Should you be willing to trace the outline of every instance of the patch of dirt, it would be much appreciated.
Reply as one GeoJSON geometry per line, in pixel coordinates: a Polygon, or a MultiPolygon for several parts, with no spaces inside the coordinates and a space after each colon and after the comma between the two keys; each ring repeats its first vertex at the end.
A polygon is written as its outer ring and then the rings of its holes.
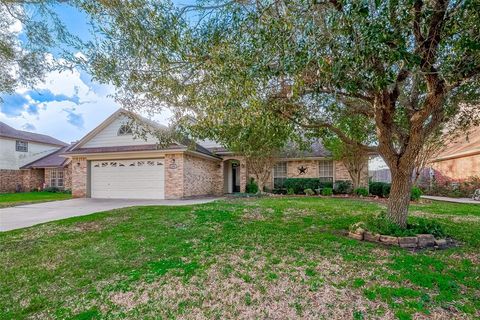
{"type": "Polygon", "coordinates": [[[97,231],[103,230],[105,227],[104,223],[100,223],[103,221],[91,221],[89,222],[84,222],[78,223],[74,225],[74,230],[78,232],[82,232],[97,231]]]}
{"type": "Polygon", "coordinates": [[[249,208],[243,209],[242,219],[246,220],[263,221],[267,219],[267,217],[265,213],[262,209],[262,208],[257,207],[255,208],[249,208]]]}
{"type": "Polygon", "coordinates": [[[415,211],[410,214],[413,216],[425,218],[432,218],[437,219],[441,218],[446,219],[453,222],[467,222],[480,223],[480,216],[468,215],[461,215],[441,214],[437,214],[429,213],[421,211],[415,211]]]}
{"type": "Polygon", "coordinates": [[[285,221],[293,219],[300,217],[312,216],[316,214],[316,211],[312,209],[304,208],[306,209],[292,208],[288,208],[284,210],[283,211],[283,215],[282,219],[285,221]]]}
{"type": "Polygon", "coordinates": [[[128,311],[138,306],[138,305],[147,303],[149,299],[147,292],[137,293],[131,291],[126,292],[122,292],[112,293],[110,296],[110,301],[116,305],[124,308],[128,311]]]}

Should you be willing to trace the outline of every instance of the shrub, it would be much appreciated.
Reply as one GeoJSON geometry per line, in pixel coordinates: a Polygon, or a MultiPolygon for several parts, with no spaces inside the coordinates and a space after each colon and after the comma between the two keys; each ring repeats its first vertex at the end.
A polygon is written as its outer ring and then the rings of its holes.
{"type": "Polygon", "coordinates": [[[367,189],[363,187],[358,187],[360,188],[356,188],[354,192],[357,196],[363,196],[365,197],[369,195],[369,193],[367,189]]]}
{"type": "Polygon", "coordinates": [[[321,182],[319,178],[289,178],[284,181],[284,186],[287,190],[291,188],[294,192],[296,194],[301,194],[306,189],[311,189],[313,190],[325,187],[329,187],[331,188],[333,187],[333,183],[329,182],[321,182]]]}
{"type": "Polygon", "coordinates": [[[56,193],[63,191],[59,189],[60,188],[54,187],[47,187],[42,191],[56,193]]]}
{"type": "Polygon", "coordinates": [[[411,191],[411,200],[414,201],[418,201],[420,198],[422,194],[422,193],[421,189],[417,187],[413,187],[411,191]]]}
{"type": "Polygon", "coordinates": [[[258,193],[258,186],[254,179],[255,178],[250,178],[246,186],[246,193],[248,193],[253,194],[258,193]]]}
{"type": "Polygon", "coordinates": [[[391,188],[391,184],[387,183],[385,183],[382,188],[382,197],[387,198],[389,197],[390,192],[391,188]]]}
{"type": "Polygon", "coordinates": [[[381,197],[385,197],[385,198],[389,196],[391,185],[390,183],[380,182],[370,182],[369,187],[370,194],[381,197]]]}
{"type": "Polygon", "coordinates": [[[288,188],[287,190],[287,194],[290,195],[294,195],[295,193],[293,188],[288,188]]]}
{"type": "Polygon", "coordinates": [[[275,194],[287,194],[287,190],[284,188],[274,188],[273,190],[272,188],[272,193],[275,194]]]}
{"type": "Polygon", "coordinates": [[[315,195],[315,192],[311,189],[305,189],[304,191],[305,195],[310,196],[315,195]]]}
{"type": "Polygon", "coordinates": [[[352,185],[351,181],[345,180],[339,180],[334,182],[333,191],[336,194],[348,194],[352,193],[353,186],[352,185]]]}
{"type": "Polygon", "coordinates": [[[384,211],[378,215],[373,215],[368,218],[365,225],[368,231],[375,233],[400,237],[405,236],[414,236],[418,234],[432,234],[436,238],[443,238],[447,236],[442,225],[435,221],[422,218],[416,218],[413,222],[409,221],[405,229],[400,228],[398,225],[393,223],[386,218],[386,213],[384,211]]]}
{"type": "Polygon", "coordinates": [[[333,195],[333,188],[325,187],[326,188],[322,188],[321,194],[324,196],[329,196],[333,195]]]}

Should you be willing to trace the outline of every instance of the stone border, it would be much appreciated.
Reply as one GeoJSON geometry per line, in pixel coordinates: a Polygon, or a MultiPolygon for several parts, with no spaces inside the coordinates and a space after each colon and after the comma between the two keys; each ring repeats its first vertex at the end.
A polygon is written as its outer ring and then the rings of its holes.
{"type": "Polygon", "coordinates": [[[358,230],[348,232],[348,237],[361,241],[365,241],[369,242],[378,243],[391,246],[398,246],[402,248],[411,249],[423,249],[427,248],[440,249],[445,249],[450,247],[455,246],[455,242],[451,239],[435,239],[433,235],[429,234],[417,234],[416,236],[400,237],[391,236],[372,233],[364,230],[361,228],[356,229],[358,230]]]}

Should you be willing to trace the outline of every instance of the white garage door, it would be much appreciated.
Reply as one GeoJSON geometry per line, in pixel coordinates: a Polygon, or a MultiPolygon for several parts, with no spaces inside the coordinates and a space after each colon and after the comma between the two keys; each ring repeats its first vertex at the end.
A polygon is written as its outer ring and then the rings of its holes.
{"type": "Polygon", "coordinates": [[[130,160],[91,161],[91,198],[97,198],[137,199],[164,199],[164,159],[133,159],[130,160]]]}

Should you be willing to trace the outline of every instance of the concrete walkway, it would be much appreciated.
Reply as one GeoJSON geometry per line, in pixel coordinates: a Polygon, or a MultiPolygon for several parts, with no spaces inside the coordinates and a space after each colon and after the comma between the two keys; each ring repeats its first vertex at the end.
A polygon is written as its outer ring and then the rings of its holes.
{"type": "Polygon", "coordinates": [[[127,207],[136,206],[163,205],[169,206],[190,205],[206,203],[219,199],[220,198],[198,198],[200,199],[178,200],[150,200],[116,199],[75,199],[40,203],[6,208],[0,209],[0,231],[7,231],[27,227],[46,222],[78,216],[86,215],[98,212],[127,207]]]}
{"type": "Polygon", "coordinates": [[[434,200],[439,201],[451,202],[455,203],[474,204],[479,204],[480,206],[480,201],[477,201],[470,198],[454,198],[438,196],[421,196],[422,199],[434,200]]]}

